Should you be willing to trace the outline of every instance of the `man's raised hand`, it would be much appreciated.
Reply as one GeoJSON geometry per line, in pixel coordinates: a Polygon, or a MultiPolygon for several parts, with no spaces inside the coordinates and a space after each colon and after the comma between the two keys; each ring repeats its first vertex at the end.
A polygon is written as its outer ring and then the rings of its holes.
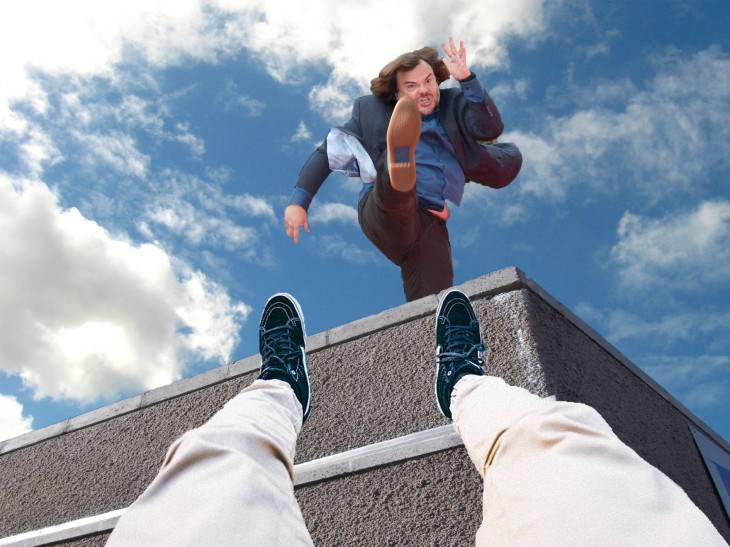
{"type": "Polygon", "coordinates": [[[471,72],[467,65],[466,52],[463,41],[459,41],[459,46],[457,49],[453,37],[450,37],[448,44],[446,42],[442,42],[442,47],[446,55],[443,60],[450,74],[457,80],[463,80],[469,77],[471,72]]]}

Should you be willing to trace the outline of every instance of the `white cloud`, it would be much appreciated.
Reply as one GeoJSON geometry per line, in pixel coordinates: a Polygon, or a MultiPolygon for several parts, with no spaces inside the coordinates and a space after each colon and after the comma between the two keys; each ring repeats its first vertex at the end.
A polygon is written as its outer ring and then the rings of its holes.
{"type": "Polygon", "coordinates": [[[24,415],[23,412],[23,407],[14,396],[0,394],[0,441],[15,437],[23,434],[32,431],[33,417],[24,415]]]}
{"type": "MultiPolygon", "coordinates": [[[[471,67],[486,67],[507,64],[507,39],[517,37],[530,41],[539,39],[545,29],[544,3],[539,0],[527,0],[507,3],[495,1],[472,2],[466,1],[446,3],[405,1],[394,4],[386,0],[364,3],[330,1],[319,4],[325,7],[330,25],[314,41],[308,32],[302,36],[306,23],[301,28],[291,22],[292,14],[285,14],[271,22],[269,39],[254,43],[249,47],[268,53],[273,49],[279,61],[278,68],[284,67],[295,72],[301,62],[327,62],[332,69],[327,82],[312,89],[310,99],[312,106],[330,119],[338,119],[348,115],[353,97],[368,92],[370,82],[384,65],[400,53],[431,45],[438,49],[450,32],[458,39],[464,39],[471,67]],[[288,50],[296,49],[303,39],[311,43],[307,53],[299,58],[292,57],[288,50]],[[379,40],[372,40],[372,28],[377,28],[379,40]],[[293,25],[300,33],[284,34],[293,25]]],[[[315,11],[312,17],[320,17],[315,11]]]]}
{"type": "Polygon", "coordinates": [[[184,237],[188,242],[198,245],[202,242],[209,230],[211,226],[204,226],[202,222],[198,222],[198,213],[195,208],[191,204],[179,201],[171,203],[170,199],[161,200],[165,205],[158,204],[151,208],[147,215],[150,222],[164,227],[171,232],[179,236],[184,237]]]}
{"type": "Polygon", "coordinates": [[[309,216],[310,223],[316,224],[317,223],[325,224],[333,222],[339,222],[359,226],[357,210],[354,207],[340,203],[314,203],[309,216]]]}
{"type": "MultiPolygon", "coordinates": [[[[0,60],[4,77],[0,100],[0,128],[19,128],[23,123],[8,105],[15,99],[33,96],[38,109],[45,107],[44,93],[34,84],[31,70],[48,74],[109,75],[128,52],[134,52],[152,65],[167,66],[189,58],[214,62],[222,55],[232,55],[245,48],[260,60],[272,76],[282,81],[296,81],[305,76],[308,66],[328,65],[332,76],[321,88],[327,97],[350,96],[357,89],[363,91],[382,66],[397,54],[427,44],[440,45],[448,29],[467,43],[472,65],[491,66],[505,62],[507,37],[519,36],[532,41],[545,29],[543,0],[525,0],[506,3],[493,0],[476,3],[464,0],[447,4],[433,0],[427,2],[376,0],[367,3],[324,0],[308,3],[306,10],[293,10],[289,4],[256,0],[132,0],[122,3],[106,1],[76,0],[62,3],[38,0],[3,4],[0,20],[0,51],[14,52],[0,60]],[[372,40],[372,28],[378,28],[378,40],[372,40]]],[[[338,111],[329,103],[319,105],[327,112],[338,111]]]]}
{"type": "MultiPolygon", "coordinates": [[[[661,346],[695,340],[722,340],[722,334],[730,330],[730,313],[720,313],[709,310],[688,310],[675,312],[664,316],[658,315],[650,318],[642,317],[634,313],[621,310],[612,310],[606,313],[595,310],[591,313],[585,313],[592,309],[584,305],[577,309],[591,319],[597,318],[605,322],[608,332],[607,336],[613,343],[623,343],[627,341],[633,341],[646,344],[646,341],[652,341],[661,346]]],[[[707,348],[707,343],[702,344],[707,348]]]]}
{"type": "Polygon", "coordinates": [[[695,380],[706,381],[716,377],[730,376],[730,356],[674,356],[661,356],[652,360],[645,368],[652,376],[663,384],[677,386],[684,384],[689,385],[694,384],[695,380]]]}
{"type": "Polygon", "coordinates": [[[193,157],[199,159],[205,154],[205,146],[204,141],[190,132],[189,128],[189,124],[180,122],[176,126],[177,133],[174,139],[188,147],[193,157]]]}
{"type": "Polygon", "coordinates": [[[150,159],[147,155],[140,152],[134,139],[129,135],[119,131],[110,131],[105,134],[91,133],[86,133],[78,131],[71,131],[70,135],[82,145],[87,153],[83,157],[83,161],[89,168],[103,170],[107,168],[113,168],[117,173],[134,177],[143,178],[147,175],[150,159]]]}
{"type": "Polygon", "coordinates": [[[730,396],[730,379],[720,383],[717,379],[712,379],[707,382],[692,384],[689,389],[685,389],[683,394],[680,394],[681,400],[689,407],[706,408],[715,406],[725,404],[730,396]]]}
{"type": "Polygon", "coordinates": [[[246,220],[260,218],[273,222],[277,221],[273,207],[265,199],[247,194],[231,196],[224,193],[218,185],[206,182],[194,176],[166,170],[158,184],[157,191],[146,208],[145,221],[140,222],[139,228],[149,238],[153,238],[154,226],[162,227],[170,233],[183,238],[194,245],[208,245],[234,251],[249,259],[268,260],[267,253],[261,249],[258,227],[241,225],[246,220]]]}
{"type": "Polygon", "coordinates": [[[714,310],[710,307],[674,310],[643,316],[633,312],[620,309],[598,309],[590,304],[582,303],[575,307],[576,313],[591,324],[601,325],[607,339],[617,346],[634,354],[633,361],[663,387],[676,396],[689,408],[706,408],[724,404],[730,394],[730,359],[727,355],[730,342],[725,335],[730,329],[730,313],[714,310]],[[692,348],[698,348],[697,353],[692,353],[692,348]]]}
{"type": "Polygon", "coordinates": [[[699,185],[713,183],[708,174],[714,169],[724,170],[730,165],[730,56],[718,48],[711,48],[691,56],[671,53],[655,60],[656,74],[641,90],[630,81],[599,81],[585,89],[561,89],[555,92],[576,102],[581,109],[563,117],[546,116],[542,125],[547,129],[541,134],[513,131],[504,135],[500,140],[517,142],[526,158],[520,177],[521,192],[538,198],[560,200],[582,188],[614,192],[619,188],[657,203],[679,192],[695,191],[699,185]]]}
{"type": "Polygon", "coordinates": [[[34,127],[28,127],[26,126],[27,130],[19,140],[19,154],[29,173],[34,176],[39,176],[42,172],[45,165],[57,163],[62,160],[62,154],[49,135],[38,128],[34,127]]]}
{"type": "Polygon", "coordinates": [[[348,262],[356,264],[369,264],[381,259],[379,255],[374,251],[368,250],[364,250],[356,245],[348,243],[338,236],[323,236],[318,241],[317,248],[318,252],[325,256],[333,256],[341,258],[348,262]]]}
{"type": "Polygon", "coordinates": [[[197,208],[191,204],[181,200],[173,200],[168,198],[161,200],[165,205],[158,204],[150,210],[148,217],[149,221],[164,227],[169,231],[195,245],[203,243],[211,245],[220,245],[230,250],[253,250],[258,239],[256,229],[249,227],[241,226],[235,223],[230,219],[217,217],[197,208]]]}
{"type": "Polygon", "coordinates": [[[153,3],[137,0],[121,3],[86,0],[72,0],[63,4],[51,1],[32,0],[25,2],[4,3],[0,11],[0,51],[8,52],[0,60],[4,76],[0,100],[0,128],[17,125],[17,117],[8,107],[11,101],[31,95],[35,97],[34,103],[41,109],[44,104],[43,93],[34,85],[32,71],[55,75],[65,73],[84,76],[109,74],[114,64],[122,59],[125,44],[130,43],[143,50],[149,59],[158,63],[194,49],[199,41],[195,34],[184,36],[183,32],[204,26],[200,3],[196,1],[157,1],[153,3]]]}
{"type": "Polygon", "coordinates": [[[312,137],[312,133],[306,125],[304,121],[300,121],[295,134],[291,137],[292,142],[302,142],[310,140],[312,137]]]}
{"type": "Polygon", "coordinates": [[[277,218],[272,205],[264,199],[249,195],[244,193],[231,198],[231,202],[235,208],[250,217],[263,217],[275,221],[277,218]]]}
{"type": "Polygon", "coordinates": [[[265,105],[262,101],[240,93],[238,86],[235,81],[231,80],[226,83],[219,95],[218,100],[222,102],[224,109],[229,112],[236,113],[242,112],[249,117],[259,117],[263,112],[265,105]]]}
{"type": "Polygon", "coordinates": [[[730,201],[709,201],[700,204],[696,209],[682,214],[670,214],[660,219],[648,219],[626,212],[620,222],[618,229],[619,242],[612,248],[612,257],[621,269],[619,273],[622,284],[631,287],[671,287],[683,289],[695,289],[711,284],[726,284],[730,276],[730,201]]]}
{"type": "Polygon", "coordinates": [[[16,170],[37,178],[42,176],[44,167],[62,162],[75,163],[91,173],[95,179],[121,176],[141,179],[149,176],[152,161],[148,153],[143,152],[139,140],[151,140],[152,145],[146,144],[147,151],[156,149],[154,145],[168,142],[179,143],[193,159],[202,159],[206,149],[204,141],[192,132],[188,122],[173,119],[169,105],[170,97],[159,93],[154,81],[135,84],[135,90],[147,97],[142,97],[116,82],[102,79],[76,81],[72,86],[61,78],[60,83],[50,80],[45,81],[48,105],[43,113],[25,112],[23,130],[9,137],[8,142],[16,143],[19,160],[25,169],[16,170]]]}
{"type": "Polygon", "coordinates": [[[483,220],[497,223],[503,226],[510,226],[528,220],[530,215],[528,209],[527,204],[519,200],[518,196],[520,181],[516,180],[511,187],[496,190],[473,182],[466,185],[461,205],[458,209],[452,208],[453,219],[456,220],[463,217],[472,218],[476,215],[483,220]],[[486,216],[484,211],[489,211],[486,216]]]}
{"type": "Polygon", "coordinates": [[[189,364],[204,359],[225,362],[238,342],[240,324],[251,310],[245,304],[231,301],[225,291],[211,280],[175,261],[155,244],[137,245],[85,218],[75,209],[61,210],[55,197],[43,183],[29,181],[14,181],[0,175],[0,228],[6,241],[0,249],[0,309],[0,368],[7,374],[20,376],[36,397],[63,398],[86,402],[102,397],[109,398],[121,393],[149,389],[179,379],[189,364]]]}
{"type": "Polygon", "coordinates": [[[497,105],[501,105],[510,99],[514,98],[515,96],[523,100],[526,99],[530,86],[529,80],[522,78],[497,83],[489,88],[489,94],[495,101],[497,105]]]}
{"type": "Polygon", "coordinates": [[[249,97],[243,96],[239,96],[237,99],[237,104],[244,109],[249,116],[253,117],[257,117],[261,115],[263,111],[265,106],[263,102],[257,100],[249,97]]]}

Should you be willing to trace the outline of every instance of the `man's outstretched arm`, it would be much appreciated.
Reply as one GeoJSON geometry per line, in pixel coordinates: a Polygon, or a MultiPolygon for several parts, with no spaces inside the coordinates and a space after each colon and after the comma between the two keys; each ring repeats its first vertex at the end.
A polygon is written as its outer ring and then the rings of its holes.
{"type": "Polygon", "coordinates": [[[295,245],[298,241],[300,228],[304,225],[306,232],[310,231],[308,223],[308,208],[315,195],[330,173],[327,157],[326,142],[323,142],[310,157],[302,168],[294,187],[284,214],[284,223],[287,235],[293,238],[295,245]]]}

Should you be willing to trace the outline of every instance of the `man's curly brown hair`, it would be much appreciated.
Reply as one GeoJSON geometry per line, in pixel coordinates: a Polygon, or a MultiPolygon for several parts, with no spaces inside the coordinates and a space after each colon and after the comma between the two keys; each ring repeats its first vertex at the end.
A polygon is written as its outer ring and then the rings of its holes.
{"type": "Polygon", "coordinates": [[[404,53],[383,67],[378,76],[372,80],[370,88],[372,93],[377,96],[386,99],[394,100],[397,92],[397,73],[403,71],[408,71],[417,67],[421,61],[426,61],[432,68],[438,84],[450,78],[450,74],[435,48],[428,46],[411,52],[404,53]]]}

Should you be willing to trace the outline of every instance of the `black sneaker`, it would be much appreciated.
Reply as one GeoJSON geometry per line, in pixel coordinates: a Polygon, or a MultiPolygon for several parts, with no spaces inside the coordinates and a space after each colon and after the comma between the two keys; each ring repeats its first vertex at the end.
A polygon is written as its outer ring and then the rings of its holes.
{"type": "Polygon", "coordinates": [[[305,334],[303,314],[299,305],[295,298],[285,293],[280,293],[271,297],[267,302],[260,321],[259,346],[262,361],[259,379],[267,380],[276,379],[287,382],[292,388],[303,409],[303,422],[307,419],[310,409],[310,386],[305,349],[305,334]]]}
{"type": "Polygon", "coordinates": [[[441,412],[445,417],[451,418],[450,404],[453,387],[461,377],[467,374],[484,375],[483,362],[484,347],[480,334],[479,322],[467,297],[458,290],[453,289],[442,296],[436,314],[436,369],[435,390],[437,402],[441,412]]]}

